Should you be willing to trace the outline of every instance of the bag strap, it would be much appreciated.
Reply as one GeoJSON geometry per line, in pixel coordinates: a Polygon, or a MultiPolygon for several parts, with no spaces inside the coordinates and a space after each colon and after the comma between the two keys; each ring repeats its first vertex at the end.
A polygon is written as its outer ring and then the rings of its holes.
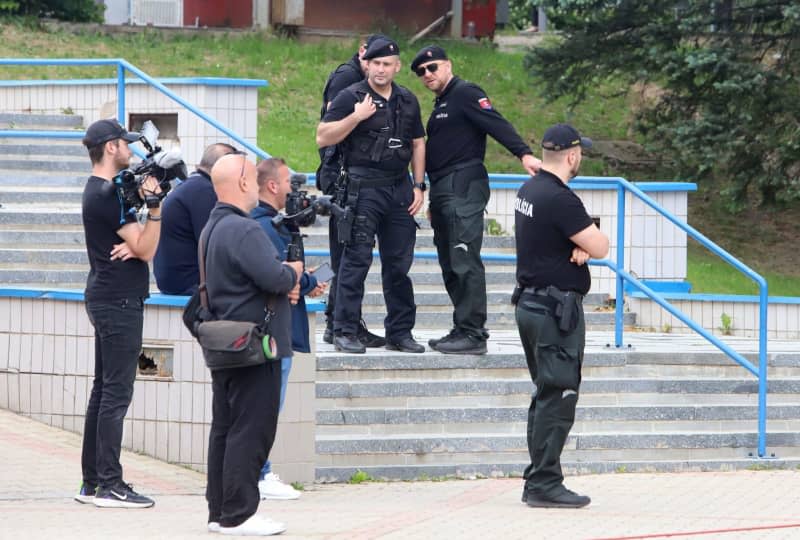
{"type": "MultiPolygon", "coordinates": [[[[202,307],[210,314],[212,313],[210,308],[206,284],[206,279],[205,256],[208,248],[209,238],[217,224],[223,220],[225,216],[222,216],[213,223],[205,236],[205,241],[202,233],[198,243],[198,257],[200,281],[198,290],[202,307]]],[[[265,332],[274,314],[274,301],[266,294],[266,308],[264,320],[262,324],[262,328],[265,332]]]]}

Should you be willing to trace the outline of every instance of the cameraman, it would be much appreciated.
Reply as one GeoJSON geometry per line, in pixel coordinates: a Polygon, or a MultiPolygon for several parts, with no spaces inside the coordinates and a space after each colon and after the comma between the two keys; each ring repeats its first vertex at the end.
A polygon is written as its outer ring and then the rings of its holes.
{"type": "MultiPolygon", "coordinates": [[[[143,311],[144,300],[149,296],[149,271],[147,262],[153,258],[158,244],[160,231],[160,207],[149,208],[146,223],[141,226],[134,212],[123,206],[113,180],[119,171],[128,167],[132,154],[127,143],[138,141],[138,135],[127,132],[115,119],[99,120],[89,127],[82,142],[88,150],[93,172],[85,186],[82,202],[82,218],[90,267],[85,292],[87,314],[95,329],[95,367],[93,384],[86,412],[82,451],[82,485],[75,499],[82,503],[92,503],[99,507],[144,508],[153,506],[154,501],[135,492],[124,480],[119,460],[123,430],[123,420],[132,398],[138,358],[142,345],[143,311]]],[[[148,176],[141,186],[140,196],[158,196],[161,192],[155,179],[148,176]]]]}
{"type": "MultiPolygon", "coordinates": [[[[274,313],[268,331],[277,344],[276,359],[291,355],[289,292],[296,287],[303,272],[303,262],[281,262],[277,252],[263,231],[249,214],[258,204],[258,189],[255,165],[243,154],[222,156],[213,167],[211,177],[218,201],[211,213],[202,238],[206,238],[207,292],[212,312],[218,320],[261,322],[268,305],[274,313]]],[[[248,367],[211,370],[212,388],[212,424],[209,438],[207,499],[209,509],[208,530],[233,535],[270,535],[284,532],[285,525],[256,514],[260,498],[258,489],[259,471],[268,457],[276,433],[279,405],[281,376],[279,362],[267,360],[264,364],[248,367]]]]}
{"type": "MultiPolygon", "coordinates": [[[[296,224],[285,221],[277,229],[272,222],[272,218],[278,215],[278,211],[285,208],[287,195],[291,192],[290,171],[282,158],[270,158],[259,163],[257,167],[257,181],[259,188],[259,202],[257,207],[251,212],[251,216],[258,221],[271,240],[282,261],[287,259],[289,245],[292,241],[292,233],[299,234],[299,229],[296,224]]],[[[283,407],[289,375],[292,364],[291,351],[311,353],[308,322],[304,296],[317,297],[324,293],[327,283],[319,283],[312,274],[304,271],[297,288],[293,289],[289,296],[292,306],[291,311],[292,349],[287,356],[281,358],[280,411],[283,407]]],[[[291,486],[280,481],[279,476],[271,471],[271,464],[268,459],[262,468],[259,486],[261,499],[296,499],[300,497],[300,492],[291,486]]]]}
{"type": "Polygon", "coordinates": [[[199,283],[199,276],[197,254],[199,236],[208,219],[210,213],[217,200],[211,181],[210,172],[219,157],[237,152],[236,148],[226,143],[215,143],[206,148],[195,172],[184,181],[164,200],[162,213],[163,219],[161,240],[153,262],[153,270],[159,290],[164,294],[177,295],[192,295],[199,283]]]}

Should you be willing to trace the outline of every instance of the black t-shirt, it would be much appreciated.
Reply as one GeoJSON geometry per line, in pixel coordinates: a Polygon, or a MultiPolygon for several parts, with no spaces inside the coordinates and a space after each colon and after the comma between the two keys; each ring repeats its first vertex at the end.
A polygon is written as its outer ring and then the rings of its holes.
{"type": "Polygon", "coordinates": [[[519,189],[515,203],[515,231],[517,255],[517,282],[524,287],[544,287],[552,285],[562,290],[570,290],[584,295],[590,290],[591,278],[588,265],[579,266],[569,261],[573,250],[577,246],[569,238],[593,224],[580,199],[556,176],[542,169],[539,174],[529,180],[519,189]]]}
{"type": "Polygon", "coordinates": [[[164,294],[191,294],[199,284],[199,275],[197,255],[198,241],[202,230],[208,220],[211,211],[218,200],[208,173],[198,170],[172,191],[162,202],[162,220],[159,244],[153,263],[153,269],[158,287],[164,294]]]}
{"type": "Polygon", "coordinates": [[[484,160],[486,148],[486,134],[490,135],[514,155],[518,157],[532,153],[515,129],[494,107],[485,92],[477,85],[464,81],[454,76],[441,95],[437,97],[426,128],[428,135],[426,146],[426,172],[436,171],[472,159],[484,160]]]}
{"type": "Polygon", "coordinates": [[[111,261],[110,255],[114,245],[125,241],[116,233],[123,225],[137,222],[135,214],[124,212],[114,184],[95,175],[88,179],[84,189],[82,201],[82,217],[85,234],[85,241],[90,267],[84,298],[88,301],[110,301],[126,298],[147,298],[149,294],[149,270],[146,262],[136,258],[111,261]]]}
{"type": "Polygon", "coordinates": [[[367,93],[371,95],[377,111],[370,117],[357,125],[340,146],[345,153],[347,167],[358,166],[393,172],[407,169],[412,154],[412,140],[424,137],[425,131],[422,124],[419,104],[415,96],[408,90],[392,83],[392,93],[388,101],[374,91],[365,80],[348,87],[337,95],[323,118],[323,122],[332,122],[340,120],[353,113],[355,104],[363,100],[367,93]],[[385,135],[388,143],[388,138],[399,138],[403,145],[388,151],[384,145],[379,161],[372,161],[373,142],[377,139],[376,133],[385,135]],[[397,121],[401,125],[396,128],[397,121]]]}

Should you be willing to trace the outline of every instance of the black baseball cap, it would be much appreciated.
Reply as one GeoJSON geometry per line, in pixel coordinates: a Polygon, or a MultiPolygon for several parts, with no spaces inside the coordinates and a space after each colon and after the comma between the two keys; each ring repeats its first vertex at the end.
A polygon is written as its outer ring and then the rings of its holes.
{"type": "Polygon", "coordinates": [[[369,46],[362,57],[362,60],[369,60],[389,56],[399,55],[400,51],[399,47],[395,41],[385,37],[376,37],[369,46]]]}
{"type": "Polygon", "coordinates": [[[410,66],[412,71],[416,71],[419,66],[428,62],[436,60],[449,60],[445,50],[441,47],[436,45],[429,45],[421,49],[414,58],[410,66]]]}
{"type": "Polygon", "coordinates": [[[82,141],[87,148],[92,148],[106,142],[118,139],[122,139],[130,143],[135,142],[139,140],[139,135],[135,133],[130,133],[115,119],[104,119],[95,122],[89,126],[82,141]]]}
{"type": "Polygon", "coordinates": [[[585,137],[581,137],[578,131],[570,125],[561,123],[563,124],[557,124],[547,129],[544,134],[541,147],[546,150],[559,151],[579,146],[585,149],[590,149],[592,146],[592,139],[585,137]]]}

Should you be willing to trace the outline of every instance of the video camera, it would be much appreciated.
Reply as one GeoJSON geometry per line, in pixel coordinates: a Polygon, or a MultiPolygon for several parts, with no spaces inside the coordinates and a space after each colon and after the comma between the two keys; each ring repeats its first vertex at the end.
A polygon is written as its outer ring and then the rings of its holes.
{"type": "MultiPolygon", "coordinates": [[[[306,183],[306,176],[302,174],[293,174],[290,181],[291,185],[291,192],[287,194],[285,210],[286,214],[279,214],[272,218],[272,223],[275,228],[279,228],[284,222],[300,227],[307,227],[314,223],[317,215],[328,216],[332,214],[340,221],[353,212],[335,203],[332,196],[309,196],[307,191],[299,189],[306,183]]],[[[287,261],[293,261],[302,260],[304,252],[302,239],[303,235],[298,232],[292,232],[290,243],[287,248],[287,261]]],[[[347,219],[348,224],[353,219],[347,219]]],[[[349,229],[347,233],[349,239],[349,229]]]]}
{"type": "Polygon", "coordinates": [[[291,177],[291,192],[287,195],[285,208],[286,216],[276,216],[276,218],[282,218],[278,223],[279,226],[281,221],[286,220],[291,222],[299,227],[304,227],[312,225],[315,221],[317,215],[328,216],[333,212],[333,207],[337,205],[333,202],[333,197],[328,195],[318,196],[313,195],[309,196],[307,190],[301,190],[300,187],[306,183],[306,175],[294,173],[291,177]]]}
{"type": "Polygon", "coordinates": [[[137,211],[144,205],[150,208],[158,207],[161,201],[167,194],[171,188],[171,181],[177,178],[182,180],[186,178],[188,173],[179,148],[175,148],[165,151],[157,144],[159,131],[152,121],[147,120],[140,131],[139,140],[148,152],[145,159],[139,163],[135,167],[121,170],[113,179],[126,212],[137,211]],[[153,176],[158,182],[162,193],[156,194],[145,193],[144,199],[139,191],[147,176],[153,176]]]}

